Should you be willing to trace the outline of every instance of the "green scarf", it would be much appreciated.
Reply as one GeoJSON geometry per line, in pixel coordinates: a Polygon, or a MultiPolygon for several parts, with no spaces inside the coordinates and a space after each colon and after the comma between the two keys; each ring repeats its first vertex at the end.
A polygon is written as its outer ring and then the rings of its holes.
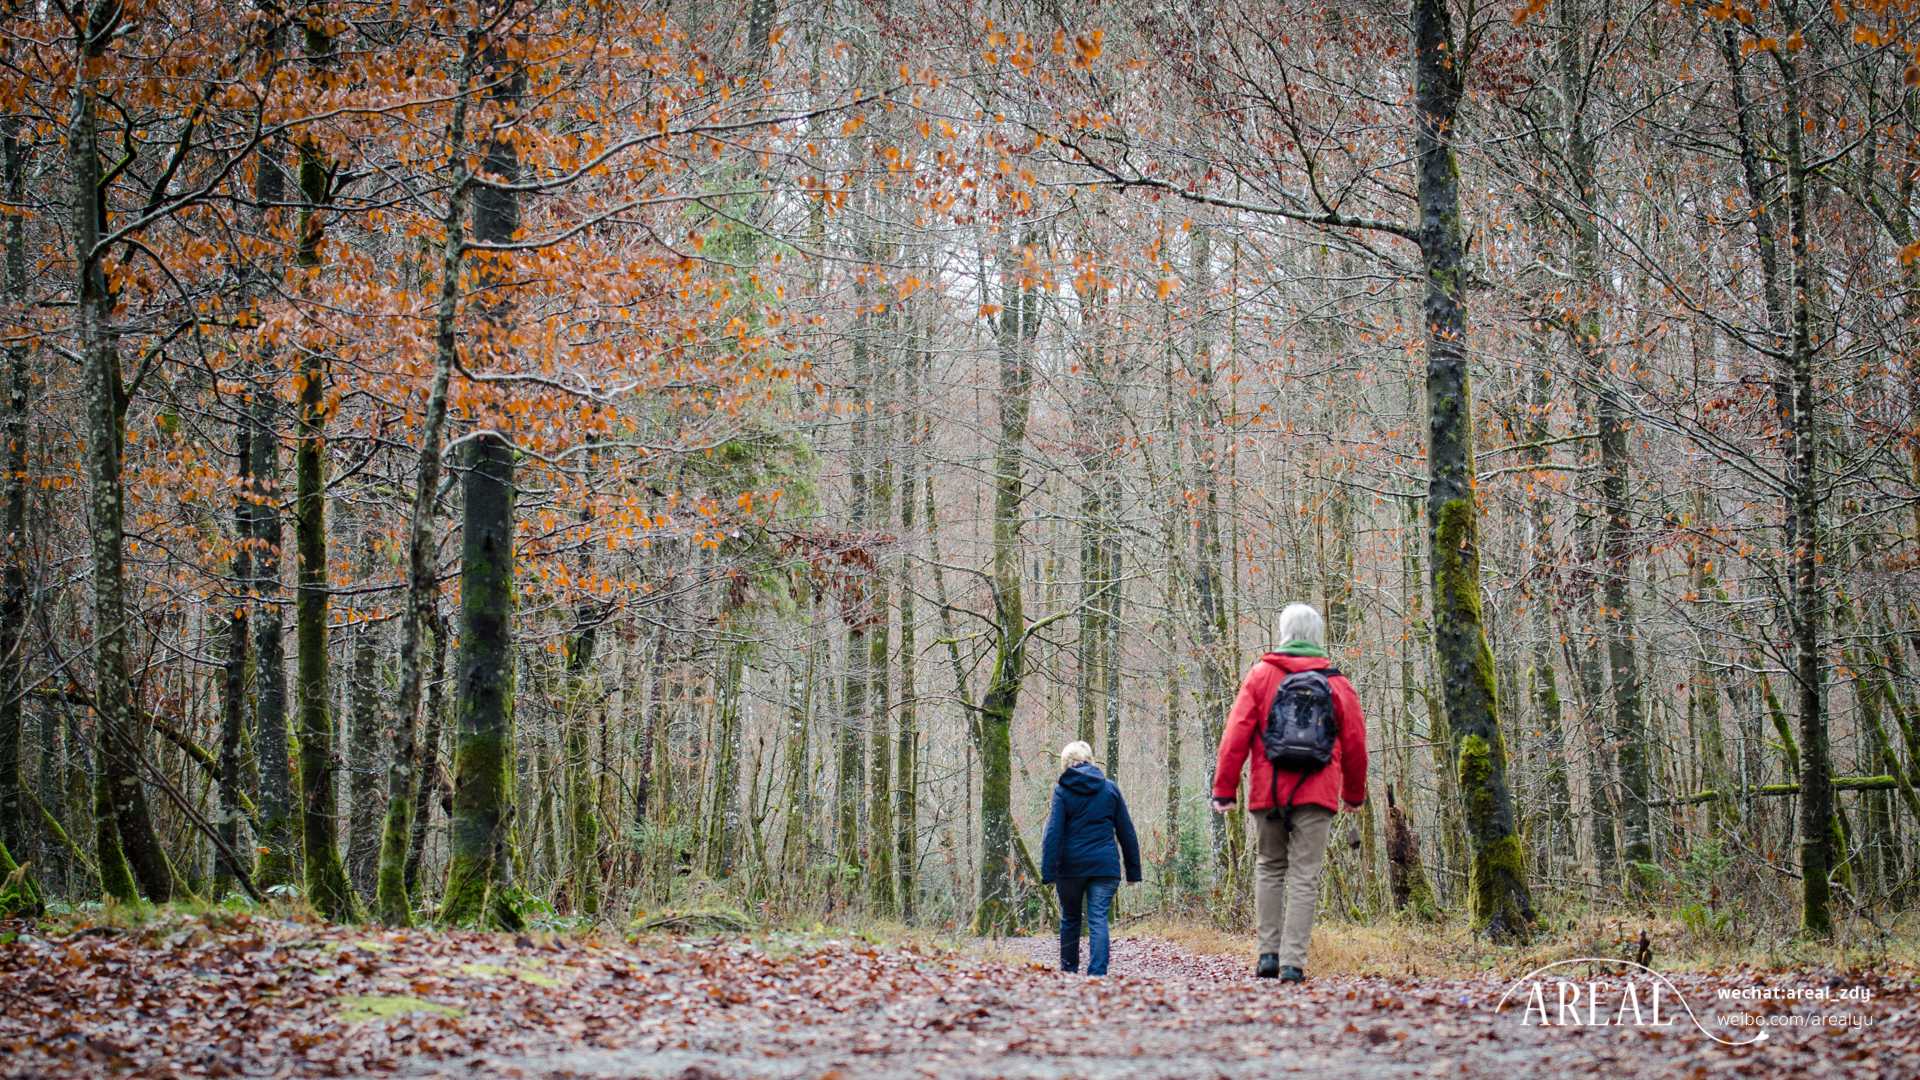
{"type": "Polygon", "coordinates": [[[1281,644],[1274,651],[1282,654],[1328,658],[1328,654],[1322,647],[1304,639],[1292,639],[1281,644]]]}

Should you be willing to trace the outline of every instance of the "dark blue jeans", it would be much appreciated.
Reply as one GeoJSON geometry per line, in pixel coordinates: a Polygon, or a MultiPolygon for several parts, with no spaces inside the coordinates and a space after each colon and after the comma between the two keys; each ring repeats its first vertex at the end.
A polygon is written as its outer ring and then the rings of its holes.
{"type": "Polygon", "coordinates": [[[1106,975],[1109,958],[1109,917],[1112,901],[1120,886],[1120,877],[1059,877],[1056,881],[1062,912],[1060,931],[1061,971],[1077,972],[1079,968],[1079,951],[1083,900],[1085,904],[1090,944],[1090,953],[1087,974],[1091,976],[1106,975]]]}

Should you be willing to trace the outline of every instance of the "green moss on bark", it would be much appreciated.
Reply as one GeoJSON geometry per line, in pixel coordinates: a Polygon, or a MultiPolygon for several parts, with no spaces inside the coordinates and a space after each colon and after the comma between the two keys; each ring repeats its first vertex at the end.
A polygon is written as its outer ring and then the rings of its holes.
{"type": "Polygon", "coordinates": [[[328,614],[329,596],[325,515],[325,374],[317,357],[304,367],[300,409],[299,443],[296,452],[296,547],[298,560],[295,625],[296,647],[296,702],[299,724],[300,820],[304,851],[304,880],[309,903],[327,919],[354,923],[360,918],[356,898],[346,878],[337,843],[338,812],[333,773],[337,755],[329,706],[328,614]]]}
{"type": "Polygon", "coordinates": [[[45,909],[43,896],[37,882],[25,869],[16,864],[4,843],[0,843],[0,918],[36,918],[44,914],[45,909]]]}
{"type": "Polygon", "coordinates": [[[475,439],[463,487],[465,496],[458,670],[457,740],[454,756],[455,788],[449,834],[450,858],[447,892],[440,920],[454,924],[490,923],[509,929],[522,924],[508,894],[511,874],[514,653],[511,628],[514,609],[514,468],[512,447],[491,433],[475,439]]]}
{"type": "Polygon", "coordinates": [[[1524,851],[1519,837],[1508,828],[1500,832],[1500,805],[1505,783],[1495,757],[1504,758],[1504,747],[1477,735],[1462,738],[1457,772],[1474,849],[1469,867],[1469,909],[1474,928],[1497,941],[1526,939],[1535,915],[1526,881],[1524,851]]]}
{"type": "MultiPolygon", "coordinates": [[[[96,857],[99,869],[101,887],[104,895],[113,897],[125,905],[138,901],[138,891],[122,849],[113,806],[110,778],[104,764],[97,761],[93,789],[96,857]]],[[[106,752],[104,748],[96,744],[96,756],[106,752]]]]}

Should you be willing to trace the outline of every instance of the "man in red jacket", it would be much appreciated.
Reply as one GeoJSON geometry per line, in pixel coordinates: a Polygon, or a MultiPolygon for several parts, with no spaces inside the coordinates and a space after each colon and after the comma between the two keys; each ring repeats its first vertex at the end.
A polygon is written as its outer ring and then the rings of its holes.
{"type": "Polygon", "coordinates": [[[1279,627],[1282,644],[1262,658],[1245,677],[1222,736],[1213,788],[1212,809],[1223,814],[1235,806],[1243,765],[1251,758],[1247,810],[1255,813],[1258,832],[1255,886],[1259,959],[1257,976],[1301,982],[1329,835],[1336,813],[1357,808],[1366,798],[1367,751],[1364,718],[1356,692],[1344,674],[1327,677],[1339,730],[1329,764],[1313,773],[1275,772],[1263,752],[1261,734],[1279,687],[1289,674],[1331,667],[1325,648],[1325,625],[1317,610],[1297,602],[1282,610],[1279,627]]]}

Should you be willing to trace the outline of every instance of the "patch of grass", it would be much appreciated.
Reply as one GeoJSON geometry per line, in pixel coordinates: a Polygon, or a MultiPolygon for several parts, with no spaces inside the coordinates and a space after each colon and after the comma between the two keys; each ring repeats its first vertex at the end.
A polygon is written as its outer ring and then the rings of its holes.
{"type": "Polygon", "coordinates": [[[337,1018],[344,1023],[357,1023],[381,1019],[392,1019],[411,1014],[426,1014],[457,1019],[465,1015],[465,1011],[457,1007],[431,1002],[412,996],[348,996],[335,999],[333,1003],[338,1010],[337,1018]]]}
{"type": "Polygon", "coordinates": [[[464,974],[475,977],[486,978],[498,976],[517,979],[530,984],[552,988],[562,987],[564,984],[559,980],[550,976],[514,967],[476,963],[462,964],[458,970],[464,974]]]}
{"type": "Polygon", "coordinates": [[[753,923],[745,913],[735,909],[668,910],[637,913],[633,929],[639,933],[693,934],[745,933],[753,929],[753,923]]]}

